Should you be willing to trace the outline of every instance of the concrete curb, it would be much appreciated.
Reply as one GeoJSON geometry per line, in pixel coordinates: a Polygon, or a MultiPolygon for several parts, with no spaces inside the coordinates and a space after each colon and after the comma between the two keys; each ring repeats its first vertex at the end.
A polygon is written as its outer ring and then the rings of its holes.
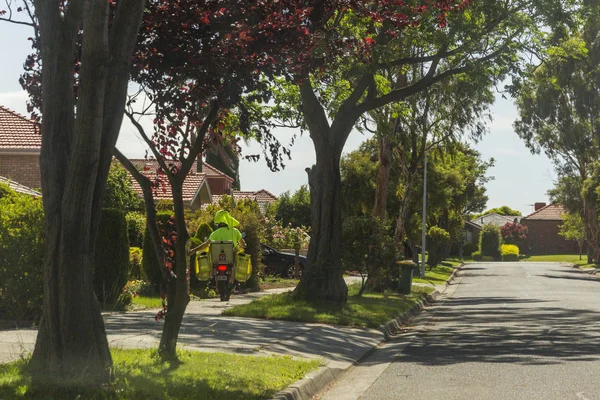
{"type": "MultiPolygon", "coordinates": [[[[272,400],[307,400],[312,399],[315,395],[335,381],[341,374],[348,370],[351,366],[344,369],[324,366],[310,373],[305,377],[272,396],[272,400]]],[[[434,302],[442,293],[437,290],[424,299],[418,302],[409,309],[396,318],[381,326],[384,336],[384,341],[389,339],[400,330],[402,325],[422,311],[424,307],[434,302]]],[[[465,264],[461,263],[454,271],[445,283],[445,288],[455,279],[457,274],[465,264]]],[[[378,347],[375,346],[362,353],[353,364],[354,366],[358,363],[365,357],[373,352],[378,347]]]]}

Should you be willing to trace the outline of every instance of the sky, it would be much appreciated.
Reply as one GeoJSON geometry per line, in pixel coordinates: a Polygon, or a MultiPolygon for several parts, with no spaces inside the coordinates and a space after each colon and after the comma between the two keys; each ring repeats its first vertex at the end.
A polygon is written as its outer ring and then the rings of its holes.
{"type": "MultiPolygon", "coordinates": [[[[475,147],[485,159],[495,158],[495,165],[487,174],[495,178],[486,185],[489,199],[487,209],[506,205],[520,211],[524,216],[529,214],[534,210],[532,204],[536,202],[547,202],[547,191],[552,188],[555,175],[553,165],[545,155],[532,155],[511,127],[519,114],[511,99],[503,99],[499,93],[492,109],[493,120],[490,124],[488,133],[475,147]]],[[[242,190],[251,190],[266,189],[277,195],[289,190],[293,192],[308,181],[305,169],[315,163],[315,154],[310,137],[306,134],[296,139],[292,151],[292,160],[286,161],[286,168],[282,171],[274,173],[269,170],[264,160],[257,162],[241,161],[240,174],[242,190]]],[[[27,39],[32,34],[29,27],[0,22],[0,48],[2,52],[0,63],[0,104],[22,114],[27,116],[26,105],[27,95],[21,88],[18,82],[24,60],[31,50],[30,43],[27,39]]],[[[117,146],[129,158],[143,158],[146,150],[142,141],[136,134],[132,125],[124,120],[117,146]]],[[[356,149],[368,137],[357,132],[352,132],[344,148],[346,153],[356,149]]],[[[243,147],[243,154],[260,154],[260,148],[256,143],[243,147]]],[[[276,134],[284,144],[291,138],[292,132],[282,130],[276,134]]]]}

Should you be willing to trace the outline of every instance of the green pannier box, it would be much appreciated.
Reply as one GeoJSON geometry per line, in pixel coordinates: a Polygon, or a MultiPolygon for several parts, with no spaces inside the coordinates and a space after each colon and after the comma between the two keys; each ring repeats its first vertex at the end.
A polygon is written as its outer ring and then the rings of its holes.
{"type": "Polygon", "coordinates": [[[250,255],[243,253],[239,253],[237,256],[236,268],[235,273],[235,279],[239,282],[245,282],[250,278],[252,271],[251,259],[250,255]]]}
{"type": "Polygon", "coordinates": [[[206,281],[210,280],[211,269],[211,265],[208,253],[206,252],[201,252],[196,258],[196,263],[195,267],[197,280],[206,281]]]}

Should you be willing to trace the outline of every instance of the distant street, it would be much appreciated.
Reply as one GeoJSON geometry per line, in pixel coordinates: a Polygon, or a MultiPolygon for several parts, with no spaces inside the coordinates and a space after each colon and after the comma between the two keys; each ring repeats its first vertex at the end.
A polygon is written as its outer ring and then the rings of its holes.
{"type": "Polygon", "coordinates": [[[507,263],[467,264],[461,273],[462,277],[450,290],[449,296],[427,311],[415,321],[412,331],[381,348],[320,398],[325,399],[359,398],[365,400],[398,399],[572,399],[585,400],[600,399],[600,281],[582,272],[554,263],[522,263],[507,263]]]}

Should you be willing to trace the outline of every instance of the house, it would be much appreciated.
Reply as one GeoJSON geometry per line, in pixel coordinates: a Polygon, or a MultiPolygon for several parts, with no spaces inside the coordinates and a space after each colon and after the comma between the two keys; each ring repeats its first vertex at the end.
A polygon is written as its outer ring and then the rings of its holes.
{"type": "Polygon", "coordinates": [[[41,180],[39,162],[41,143],[41,134],[39,125],[30,119],[19,114],[7,108],[0,106],[0,176],[19,184],[29,188],[41,188],[41,180]]]}
{"type": "MultiPolygon", "coordinates": [[[[199,168],[198,161],[195,161],[190,172],[186,178],[183,185],[183,199],[186,206],[192,209],[196,209],[209,204],[218,202],[222,195],[232,195],[236,201],[241,199],[248,198],[257,202],[263,213],[269,205],[277,200],[277,197],[266,190],[252,191],[238,191],[232,190],[233,178],[207,163],[203,162],[200,170],[199,168]]],[[[151,179],[155,179],[158,166],[158,161],[151,159],[131,159],[130,161],[143,173],[151,179]]],[[[163,179],[164,187],[154,191],[154,197],[156,201],[171,199],[171,190],[167,179],[163,179]]],[[[132,177],[133,189],[141,196],[143,196],[142,189],[132,177]]]]}
{"type": "Polygon", "coordinates": [[[559,227],[563,223],[562,216],[566,211],[562,206],[555,204],[535,203],[535,211],[531,214],[521,219],[521,224],[528,227],[528,237],[525,247],[531,255],[558,254],[579,254],[579,249],[577,242],[573,240],[568,240],[559,235],[559,227]]]}
{"type": "Polygon", "coordinates": [[[470,221],[465,221],[465,225],[463,229],[463,237],[465,243],[479,243],[479,237],[481,230],[484,225],[491,224],[498,226],[499,228],[503,226],[507,223],[511,223],[515,222],[519,223],[522,217],[520,216],[505,216],[495,213],[491,213],[473,219],[470,221]]]}
{"type": "MultiPolygon", "coordinates": [[[[30,188],[41,188],[41,180],[39,160],[42,140],[40,126],[36,122],[0,105],[0,177],[4,177],[10,184],[20,190],[36,192],[30,188]]],[[[201,204],[210,204],[214,198],[226,194],[241,198],[247,197],[256,200],[262,209],[276,200],[275,196],[265,190],[250,192],[238,191],[234,193],[233,186],[234,179],[212,166],[204,162],[199,163],[195,161],[190,173],[186,178],[183,185],[183,199],[187,207],[194,209],[199,208],[201,204]]],[[[156,178],[159,163],[155,160],[131,159],[132,163],[147,176],[152,179],[156,178]]],[[[164,186],[154,192],[155,201],[172,198],[168,180],[164,178],[164,186]]],[[[143,197],[142,188],[132,179],[134,190],[143,197]]]]}
{"type": "MultiPolygon", "coordinates": [[[[263,214],[271,204],[277,201],[278,198],[267,190],[262,189],[257,191],[238,191],[234,190],[232,194],[236,202],[243,199],[249,199],[257,202],[260,209],[263,214]]],[[[217,203],[222,195],[213,195],[212,203],[217,203]]]]}

